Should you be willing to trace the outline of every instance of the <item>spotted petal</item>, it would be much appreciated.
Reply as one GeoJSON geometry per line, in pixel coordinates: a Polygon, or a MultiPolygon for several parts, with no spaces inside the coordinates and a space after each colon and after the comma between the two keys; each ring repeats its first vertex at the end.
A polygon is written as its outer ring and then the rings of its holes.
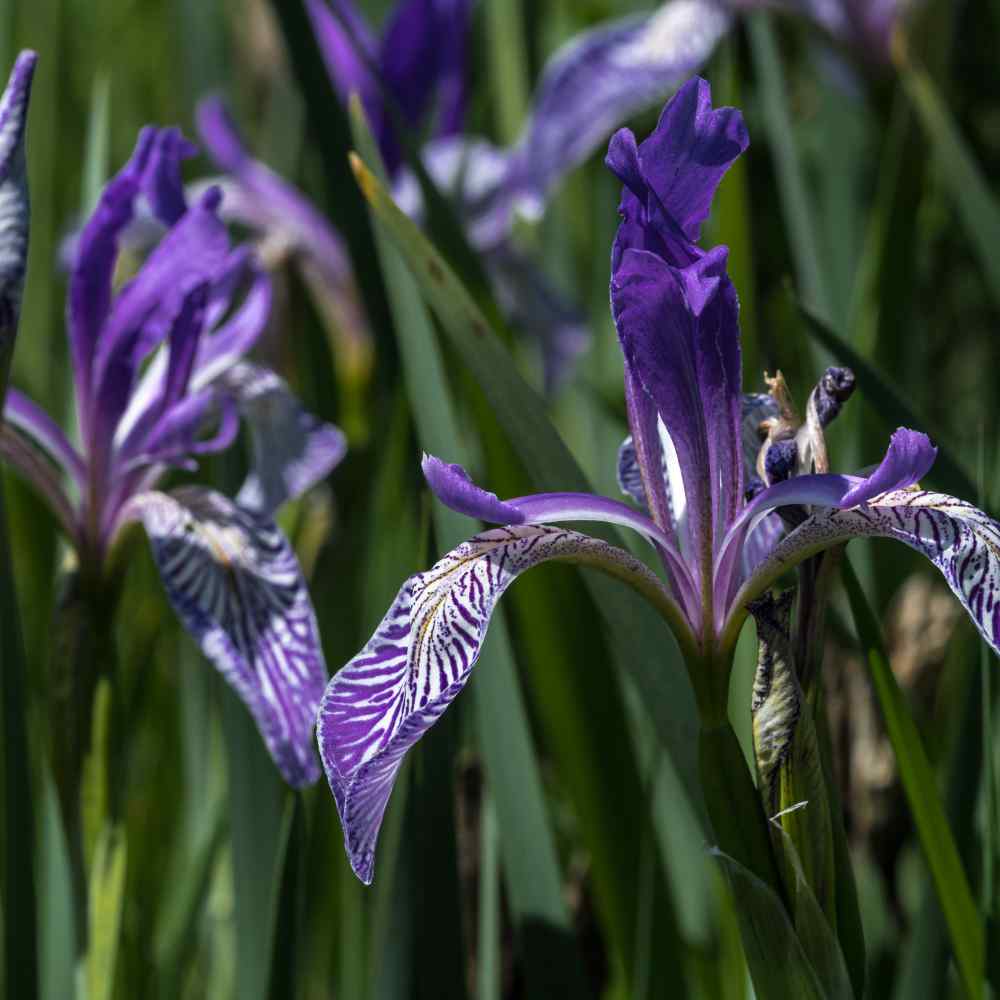
{"type": "Polygon", "coordinates": [[[496,601],[521,572],[549,559],[593,562],[623,576],[637,574],[651,580],[649,571],[624,551],[582,534],[545,525],[520,525],[484,531],[448,554],[430,570],[408,578],[370,641],[329,683],[320,708],[317,729],[321,756],[344,830],[346,850],[355,873],[366,884],[372,882],[377,835],[392,788],[405,754],[434,723],[466,684],[478,656],[496,601]]]}
{"type": "Polygon", "coordinates": [[[24,145],[27,116],[33,74],[37,57],[33,52],[26,51],[19,56],[12,70],[9,82],[0,99],[0,363],[7,363],[16,331],[27,259],[29,228],[29,200],[24,145]]]}
{"type": "Polygon", "coordinates": [[[815,552],[856,537],[888,537],[900,541],[924,555],[939,569],[983,636],[995,651],[1000,652],[1000,524],[969,503],[944,494],[916,489],[892,490],[868,500],[865,505],[848,509],[826,509],[814,514],[781,541],[744,588],[744,592],[758,591],[787,567],[815,552]]]}
{"type": "Polygon", "coordinates": [[[282,775],[294,787],[312,784],[320,775],[312,745],[312,729],[327,676],[313,609],[296,556],[287,540],[272,521],[252,515],[218,493],[189,486],[169,494],[157,492],[142,493],[132,501],[130,515],[142,521],[149,536],[154,557],[169,598],[182,623],[248,707],[282,775]]]}

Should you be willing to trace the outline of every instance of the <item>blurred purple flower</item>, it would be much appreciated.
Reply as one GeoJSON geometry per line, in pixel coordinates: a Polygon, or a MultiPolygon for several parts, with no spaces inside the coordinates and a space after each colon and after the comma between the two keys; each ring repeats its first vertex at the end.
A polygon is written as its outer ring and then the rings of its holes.
{"type": "MultiPolygon", "coordinates": [[[[245,702],[282,774],[293,785],[305,785],[319,778],[311,734],[326,672],[311,603],[293,550],[272,519],[277,508],[325,477],[345,453],[342,433],[305,412],[278,375],[244,360],[269,318],[270,281],[248,249],[231,245],[219,211],[222,191],[211,187],[189,205],[180,178],[180,161],[195,151],[176,129],[145,128],[126,166],[110,181],[80,234],[69,281],[67,323],[74,382],[79,449],[38,405],[13,388],[7,395],[0,452],[49,504],[76,550],[82,572],[100,576],[125,525],[137,519],[145,526],[167,594],[186,628],[245,702]],[[195,470],[197,456],[225,450],[234,442],[242,417],[248,422],[253,444],[252,470],[234,500],[201,486],[186,486],[167,493],[156,488],[172,469],[195,470]],[[112,283],[122,237],[142,198],[164,232],[133,278],[116,291],[112,283]]],[[[24,240],[0,238],[0,261],[20,251],[22,272],[24,240]]]]}
{"type": "Polygon", "coordinates": [[[684,85],[665,107],[656,130],[640,145],[626,128],[612,137],[606,163],[623,183],[620,224],[612,252],[611,304],[625,363],[625,397],[631,434],[618,455],[622,489],[639,507],[589,494],[551,493],[502,500],[475,485],[461,467],[425,455],[424,476],[440,500],[455,511],[503,526],[480,533],[405,583],[369,643],[329,682],[316,726],[321,756],[343,825],[347,854],[358,877],[370,883],[380,822],[403,757],[463,689],[479,653],[495,602],[520,573],[548,559],[594,566],[630,584],[654,604],[668,622],[684,654],[703,720],[710,729],[725,720],[732,653],[749,605],[791,567],[825,549],[859,535],[895,538],[923,553],[942,573],[992,648],[1000,650],[1000,525],[966,502],[915,488],[934,462],[936,450],[924,434],[900,428],[893,435],[881,464],[869,475],[829,475],[822,431],[854,387],[846,369],[828,369],[810,397],[806,422],[794,420],[781,376],[772,379],[770,396],[742,396],[737,296],[726,271],[726,248],[701,249],[696,243],[721,176],[749,144],[741,115],[735,108],[712,109],[708,83],[696,78],[684,85]],[[631,528],[649,541],[662,559],[662,579],[626,552],[599,539],[554,525],[561,522],[599,521],[631,528]],[[779,508],[789,524],[766,521],[779,508]],[[754,448],[759,426],[768,432],[762,446],[754,448]]]}

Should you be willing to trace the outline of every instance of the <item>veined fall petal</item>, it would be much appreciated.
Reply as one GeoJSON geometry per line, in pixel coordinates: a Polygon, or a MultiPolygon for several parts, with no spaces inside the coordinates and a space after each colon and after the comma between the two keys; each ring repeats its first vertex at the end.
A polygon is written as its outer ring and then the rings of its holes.
{"type": "Polygon", "coordinates": [[[218,493],[200,487],[186,487],[170,493],[148,492],[131,499],[130,516],[143,522],[168,598],[188,631],[248,707],[271,754],[288,783],[298,788],[312,783],[320,776],[312,742],[312,731],[327,675],[315,617],[299,564],[287,540],[270,518],[258,518],[218,493]]]}
{"type": "Polygon", "coordinates": [[[522,572],[547,560],[569,560],[599,565],[607,571],[659,583],[645,566],[623,551],[586,535],[546,525],[518,525],[485,531],[459,546],[426,572],[409,577],[366,647],[331,679],[323,698],[316,727],[320,753],[344,831],[346,851],[356,875],[368,885],[373,879],[375,850],[380,824],[398,771],[406,753],[434,723],[468,682],[497,600],[522,572]]]}
{"type": "Polygon", "coordinates": [[[16,60],[7,85],[0,99],[0,376],[5,386],[7,369],[16,334],[27,261],[30,211],[25,152],[25,136],[32,81],[37,58],[34,52],[24,51],[16,60]]]}

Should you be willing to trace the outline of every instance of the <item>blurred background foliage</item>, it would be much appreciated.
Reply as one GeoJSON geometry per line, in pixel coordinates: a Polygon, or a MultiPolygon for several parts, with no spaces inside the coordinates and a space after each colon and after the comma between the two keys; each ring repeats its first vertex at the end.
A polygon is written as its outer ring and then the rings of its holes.
{"type": "MultiPolygon", "coordinates": [[[[47,761],[54,653],[49,642],[61,550],[52,520],[21,483],[7,477],[10,529],[26,656],[25,710],[31,753],[39,966],[41,996],[307,998],[645,996],[746,997],[749,988],[731,898],[706,844],[694,762],[697,720],[674,643],[658,624],[629,647],[644,662],[622,670],[621,630],[652,627],[643,615],[614,626],[599,615],[589,578],[564,568],[541,569],[514,587],[467,696],[415,753],[390,805],[374,887],[358,885],[347,864],[333,802],[324,784],[297,796],[283,786],[243,709],[203,661],[168,609],[144,546],[136,545],[117,635],[119,696],[127,707],[124,842],[102,868],[95,935],[108,946],[77,968],[65,847],[47,761]],[[655,703],[634,681],[643,671],[654,677],[655,703]]],[[[855,364],[862,389],[829,434],[836,468],[872,464],[907,408],[950,454],[933,483],[997,512],[1000,219],[995,181],[1000,163],[1000,5],[994,0],[924,3],[892,65],[870,66],[795,17],[746,17],[705,68],[716,101],[744,109],[752,148],[722,185],[705,241],[727,243],[742,304],[746,388],[763,389],[761,372],[781,366],[800,404],[830,358],[855,364]]],[[[13,380],[58,414],[70,400],[59,245],[148,122],[180,124],[191,137],[197,99],[222,92],[258,156],[307,192],[349,239],[373,334],[374,368],[347,368],[300,280],[285,271],[267,350],[313,411],[346,427],[352,448],[327,485],[285,518],[308,573],[331,672],[364,644],[402,580],[458,540],[430,502],[417,467],[427,414],[403,339],[419,335],[393,323],[416,293],[388,252],[376,253],[364,205],[347,168],[351,124],[329,88],[296,0],[0,0],[0,66],[26,46],[41,54],[30,118],[31,257],[13,380]]],[[[868,955],[868,996],[908,998],[962,996],[943,921],[847,606],[838,598],[824,664],[826,706],[843,817],[855,867],[868,955]]],[[[900,546],[854,544],[852,561],[882,622],[890,661],[919,727],[955,837],[987,931],[995,943],[997,830],[995,669],[940,579],[900,546]]],[[[521,227],[552,280],[586,308],[593,340],[569,381],[548,402],[552,418],[597,491],[616,496],[614,457],[625,430],[620,357],[606,300],[619,186],[595,156],[567,179],[539,225],[521,227]]],[[[471,130],[502,142],[515,138],[543,61],[578,30],[645,5],[617,0],[481,0],[473,23],[471,130]]],[[[529,492],[529,475],[459,354],[445,345],[443,390],[455,408],[455,433],[478,479],[504,495],[529,492]]],[[[747,740],[754,643],[744,636],[730,699],[736,731],[747,740]]],[[[492,317],[491,297],[443,225],[431,233],[492,317]]],[[[539,357],[519,339],[510,345],[527,380],[541,387],[539,357]]],[[[236,478],[229,458],[210,466],[217,483],[236,478]]],[[[632,124],[641,136],[656,122],[653,112],[632,124]]],[[[377,24],[388,4],[362,3],[377,24]]],[[[191,178],[211,172],[204,159],[189,164],[191,178]]]]}

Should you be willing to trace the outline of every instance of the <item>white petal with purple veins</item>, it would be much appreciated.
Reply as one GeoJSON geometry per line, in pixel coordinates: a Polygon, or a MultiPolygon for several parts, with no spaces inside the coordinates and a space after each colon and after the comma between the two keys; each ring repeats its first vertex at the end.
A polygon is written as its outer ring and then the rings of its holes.
{"type": "Polygon", "coordinates": [[[886,492],[866,504],[848,509],[827,509],[813,515],[781,541],[746,586],[745,590],[758,590],[760,581],[773,577],[808,554],[856,537],[887,537],[901,541],[927,557],[940,571],[986,640],[996,652],[1000,652],[1000,524],[969,503],[944,494],[913,489],[886,492]]]}
{"type": "Polygon", "coordinates": [[[521,525],[484,531],[452,551],[427,572],[409,577],[366,647],[330,680],[320,708],[317,733],[321,756],[344,830],[346,850],[355,873],[366,884],[372,881],[375,848],[381,821],[397,774],[406,753],[434,723],[463,688],[477,659],[496,601],[520,573],[546,560],[557,559],[596,563],[623,576],[641,576],[660,586],[646,568],[625,552],[591,537],[546,525],[521,525]]]}
{"type": "Polygon", "coordinates": [[[288,541],[272,521],[254,516],[218,493],[194,486],[168,493],[144,493],[132,499],[132,516],[142,521],[149,535],[154,557],[169,598],[182,623],[249,708],[271,754],[285,779],[296,788],[313,783],[320,775],[312,744],[312,731],[327,675],[313,609],[297,559],[288,541]]]}

